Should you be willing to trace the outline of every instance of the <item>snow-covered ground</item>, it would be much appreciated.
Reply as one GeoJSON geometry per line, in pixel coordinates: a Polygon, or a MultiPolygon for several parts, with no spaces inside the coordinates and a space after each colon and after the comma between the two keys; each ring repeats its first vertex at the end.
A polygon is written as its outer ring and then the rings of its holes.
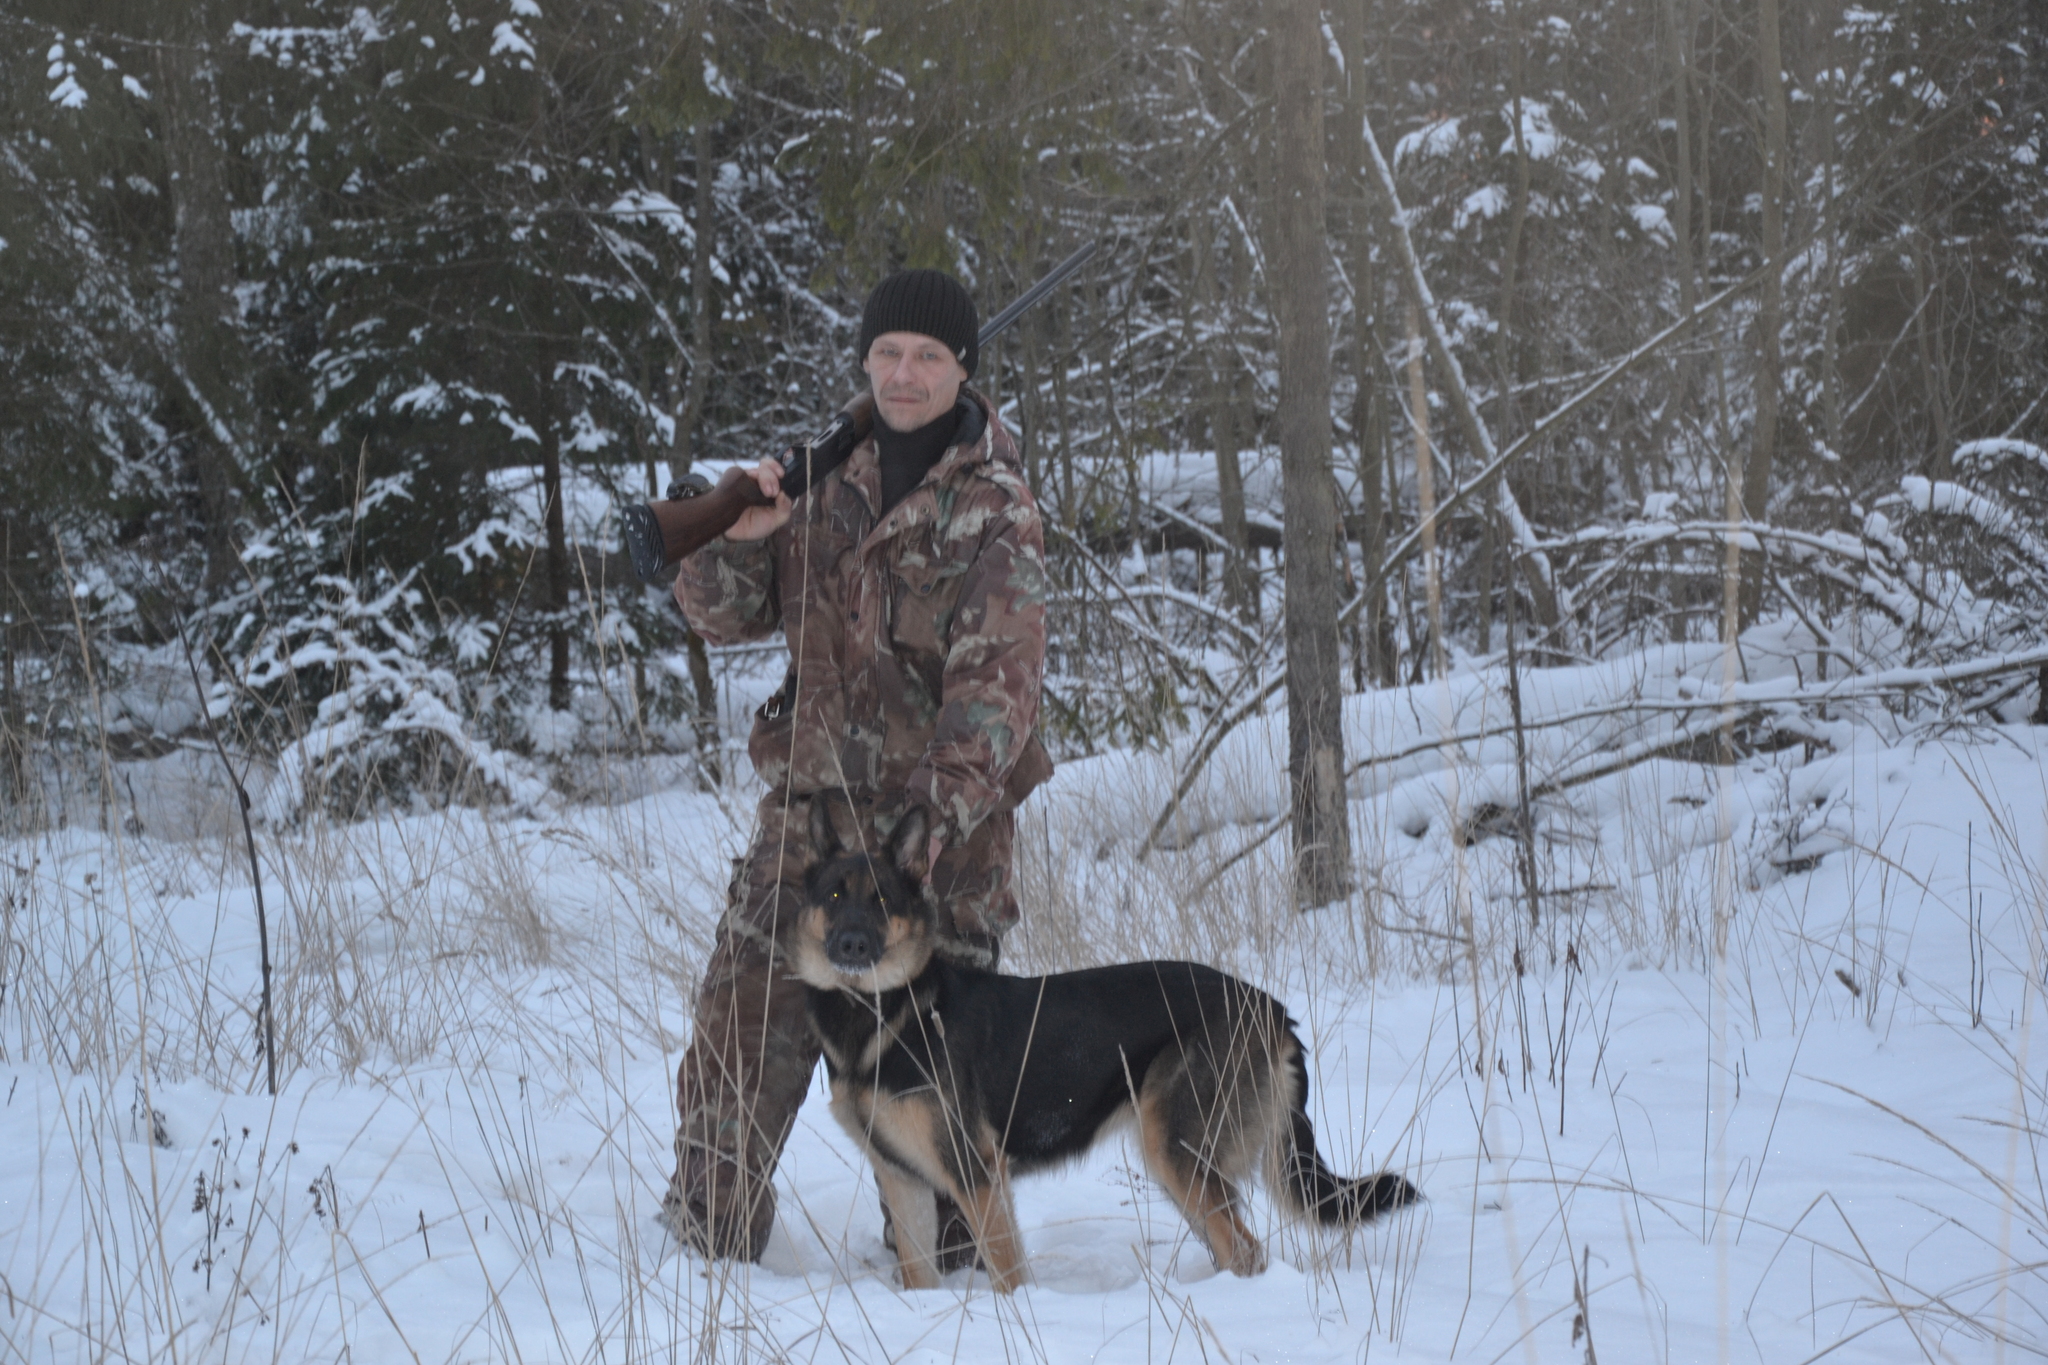
{"type": "MultiPolygon", "coordinates": [[[[458,810],[260,835],[280,1031],[279,1096],[265,1096],[255,1032],[256,903],[238,825],[195,817],[184,839],[68,829],[0,849],[0,1360],[565,1361],[664,1359],[1426,1361],[2015,1360],[2048,1354],[2048,1199],[2042,930],[2048,914],[2048,731],[2012,726],[1941,730],[1837,710],[1804,745],[1726,769],[1655,758],[1539,801],[1534,920],[1511,837],[1454,838],[1515,787],[1508,739],[1361,768],[1351,802],[1361,891],[1305,916],[1285,907],[1284,836],[1257,841],[1279,809],[1284,729],[1261,720],[1229,740],[1160,851],[1135,856],[1175,780],[1173,761],[1121,754],[1066,765],[1025,821],[1017,965],[1041,969],[1168,952],[1218,962],[1285,995],[1313,1044],[1312,1112],[1333,1165],[1406,1171],[1427,1202],[1347,1240],[1272,1226],[1275,1264],[1255,1280],[1219,1277],[1120,1142],[1018,1191],[1034,1283],[1004,1301],[967,1273],[928,1293],[895,1288],[867,1170],[818,1102],[807,1105],[779,1173],[780,1223],[761,1266],[705,1266],[666,1241],[653,1216],[671,1165],[671,1087],[693,981],[753,796],[678,789],[521,820],[458,810]]],[[[1712,653],[1674,651],[1536,677],[1524,699],[1533,721],[1639,705],[1533,731],[1533,775],[1583,773],[1670,730],[1720,675],[1712,653]]],[[[1500,719],[1498,680],[1467,676],[1350,703],[1346,742],[1353,761],[1500,719]]]]}

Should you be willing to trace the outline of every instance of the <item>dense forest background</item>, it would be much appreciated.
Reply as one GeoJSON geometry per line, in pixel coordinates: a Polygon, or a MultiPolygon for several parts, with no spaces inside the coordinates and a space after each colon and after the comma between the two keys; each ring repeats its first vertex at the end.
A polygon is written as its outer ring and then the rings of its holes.
{"type": "MultiPolygon", "coordinates": [[[[2032,0],[1587,0],[1343,0],[1285,38],[1299,4],[657,0],[0,1],[0,789],[27,811],[51,756],[159,753],[205,733],[199,707],[138,700],[145,677],[193,677],[232,748],[295,773],[320,773],[330,805],[482,776],[499,791],[545,754],[668,751],[717,767],[710,661],[659,590],[633,580],[604,512],[706,459],[757,458],[817,427],[859,380],[850,349],[864,292],[895,265],[942,265],[970,282],[988,315],[1085,239],[1103,244],[1085,272],[984,356],[979,382],[1021,434],[1058,585],[1046,728],[1066,754],[1217,730],[1284,671],[1284,508],[1331,507],[1341,686],[1362,691],[1512,651],[1534,667],[1782,620],[1833,671],[2010,659],[2048,633],[2048,15],[2032,0]],[[1328,453],[1282,467],[1286,340],[1327,352],[1328,453]],[[1320,342],[1284,291],[1306,271],[1329,332],[1320,342]]],[[[1989,668],[1965,706],[2016,719],[2047,704],[2031,670],[1989,668]]]]}

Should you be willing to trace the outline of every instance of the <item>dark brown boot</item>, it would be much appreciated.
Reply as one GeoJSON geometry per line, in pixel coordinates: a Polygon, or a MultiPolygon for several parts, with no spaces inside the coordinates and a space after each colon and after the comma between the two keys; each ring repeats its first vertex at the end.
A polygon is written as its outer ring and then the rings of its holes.
{"type": "Polygon", "coordinates": [[[735,1259],[758,1263],[772,1229],[776,1202],[771,1179],[748,1173],[732,1155],[691,1149],[679,1155],[678,1167],[662,1199],[662,1219],[676,1239],[706,1259],[735,1259]]]}

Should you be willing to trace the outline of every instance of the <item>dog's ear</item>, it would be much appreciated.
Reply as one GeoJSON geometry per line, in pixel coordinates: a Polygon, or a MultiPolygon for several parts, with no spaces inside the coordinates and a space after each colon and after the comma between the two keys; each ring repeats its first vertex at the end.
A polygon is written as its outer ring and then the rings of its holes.
{"type": "Polygon", "coordinates": [[[815,858],[821,861],[835,857],[841,852],[841,846],[832,823],[829,807],[829,796],[823,792],[810,797],[810,836],[815,858]]]}
{"type": "Polygon", "coordinates": [[[892,836],[891,852],[896,866],[914,881],[921,882],[929,871],[928,846],[930,827],[928,815],[922,806],[912,805],[899,822],[892,836]]]}

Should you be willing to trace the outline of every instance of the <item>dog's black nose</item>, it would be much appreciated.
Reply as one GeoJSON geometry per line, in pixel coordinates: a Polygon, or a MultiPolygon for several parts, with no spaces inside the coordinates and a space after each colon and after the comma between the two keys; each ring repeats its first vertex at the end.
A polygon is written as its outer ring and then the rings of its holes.
{"type": "Polygon", "coordinates": [[[828,955],[837,967],[865,967],[873,964],[880,955],[876,937],[867,928],[852,926],[836,929],[829,938],[827,947],[828,955]]]}

